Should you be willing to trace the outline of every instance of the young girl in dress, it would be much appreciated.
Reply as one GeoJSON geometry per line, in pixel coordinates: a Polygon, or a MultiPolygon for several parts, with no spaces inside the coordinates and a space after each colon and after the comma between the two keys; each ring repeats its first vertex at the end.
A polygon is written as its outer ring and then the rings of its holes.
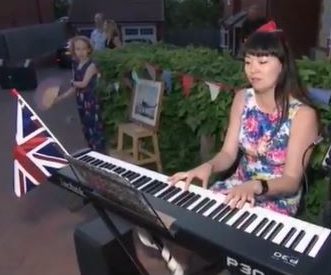
{"type": "Polygon", "coordinates": [[[71,82],[71,88],[64,94],[60,96],[59,100],[67,97],[76,92],[76,99],[79,115],[82,125],[83,133],[88,144],[91,149],[100,152],[105,152],[105,140],[103,130],[103,126],[100,107],[96,93],[96,88],[98,71],[91,57],[93,50],[90,40],[86,37],[82,36],[76,36],[71,40],[70,47],[71,54],[73,58],[73,79],[71,82]]]}

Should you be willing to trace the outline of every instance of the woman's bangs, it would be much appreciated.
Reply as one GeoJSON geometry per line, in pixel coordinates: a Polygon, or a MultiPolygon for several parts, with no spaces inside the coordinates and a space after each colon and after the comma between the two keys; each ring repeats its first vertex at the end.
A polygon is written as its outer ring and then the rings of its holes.
{"type": "Polygon", "coordinates": [[[275,36],[270,33],[256,33],[250,36],[246,42],[243,49],[243,54],[244,56],[248,55],[259,56],[275,56],[279,58],[281,55],[282,50],[279,41],[276,36],[275,36]]]}
{"type": "Polygon", "coordinates": [[[255,48],[256,49],[252,48],[250,49],[246,49],[244,52],[244,56],[246,56],[248,55],[260,57],[265,56],[277,56],[275,52],[269,49],[255,48]]]}

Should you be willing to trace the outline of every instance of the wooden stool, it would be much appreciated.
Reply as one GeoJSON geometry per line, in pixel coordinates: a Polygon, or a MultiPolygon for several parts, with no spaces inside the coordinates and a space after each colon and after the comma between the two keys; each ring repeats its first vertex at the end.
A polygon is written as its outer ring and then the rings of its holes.
{"type": "Polygon", "coordinates": [[[145,165],[151,163],[156,163],[157,170],[162,173],[162,168],[158,143],[158,138],[156,132],[150,129],[138,125],[134,123],[125,123],[118,126],[118,138],[117,151],[115,154],[121,159],[132,163],[138,165],[145,165]],[[123,146],[124,134],[132,138],[132,147],[124,150],[123,146]],[[152,143],[153,147],[153,151],[150,151],[142,147],[142,141],[147,139],[151,138],[152,143]]]}

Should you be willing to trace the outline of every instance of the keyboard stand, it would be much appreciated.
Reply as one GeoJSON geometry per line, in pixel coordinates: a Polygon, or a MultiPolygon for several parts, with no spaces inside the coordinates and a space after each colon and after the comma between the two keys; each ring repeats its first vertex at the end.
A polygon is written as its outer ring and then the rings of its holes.
{"type": "MultiPolygon", "coordinates": [[[[114,235],[109,230],[102,219],[98,216],[93,219],[78,225],[74,231],[74,237],[75,249],[77,261],[81,275],[89,275],[93,274],[104,275],[118,275],[123,274],[140,275],[136,268],[122,249],[114,235]]],[[[111,212],[107,213],[108,214],[120,233],[122,242],[124,242],[128,250],[135,254],[134,238],[133,233],[134,226],[111,212]]]]}
{"type": "Polygon", "coordinates": [[[137,190],[131,182],[126,178],[113,173],[109,173],[68,155],[67,158],[69,165],[79,184],[85,197],[95,209],[107,227],[109,231],[116,239],[123,250],[127,255],[136,268],[140,275],[149,275],[127,248],[121,238],[120,232],[106,211],[115,212],[113,211],[123,212],[130,216],[127,220],[138,220],[147,224],[160,231],[164,232],[168,237],[172,237],[171,233],[169,229],[173,221],[166,215],[161,212],[157,212],[147,199],[143,193],[137,190]]]}
{"type": "Polygon", "coordinates": [[[109,231],[113,235],[120,246],[129,258],[132,263],[133,263],[137,270],[138,274],[143,275],[148,275],[147,271],[146,271],[137,259],[133,253],[128,250],[125,244],[122,240],[121,238],[121,234],[119,230],[108,214],[107,214],[105,209],[97,202],[93,196],[87,192],[87,196],[91,204],[105,224],[109,231]]]}

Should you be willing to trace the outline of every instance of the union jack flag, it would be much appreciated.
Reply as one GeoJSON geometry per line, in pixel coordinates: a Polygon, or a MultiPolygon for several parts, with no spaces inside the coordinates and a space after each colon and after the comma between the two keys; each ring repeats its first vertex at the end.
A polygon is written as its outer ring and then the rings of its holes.
{"type": "Polygon", "coordinates": [[[19,198],[35,187],[45,182],[54,172],[67,164],[67,162],[63,155],[68,154],[61,144],[56,139],[39,118],[32,109],[18,93],[13,89],[13,93],[17,98],[17,120],[16,143],[13,151],[14,159],[14,187],[15,193],[19,198]]]}

